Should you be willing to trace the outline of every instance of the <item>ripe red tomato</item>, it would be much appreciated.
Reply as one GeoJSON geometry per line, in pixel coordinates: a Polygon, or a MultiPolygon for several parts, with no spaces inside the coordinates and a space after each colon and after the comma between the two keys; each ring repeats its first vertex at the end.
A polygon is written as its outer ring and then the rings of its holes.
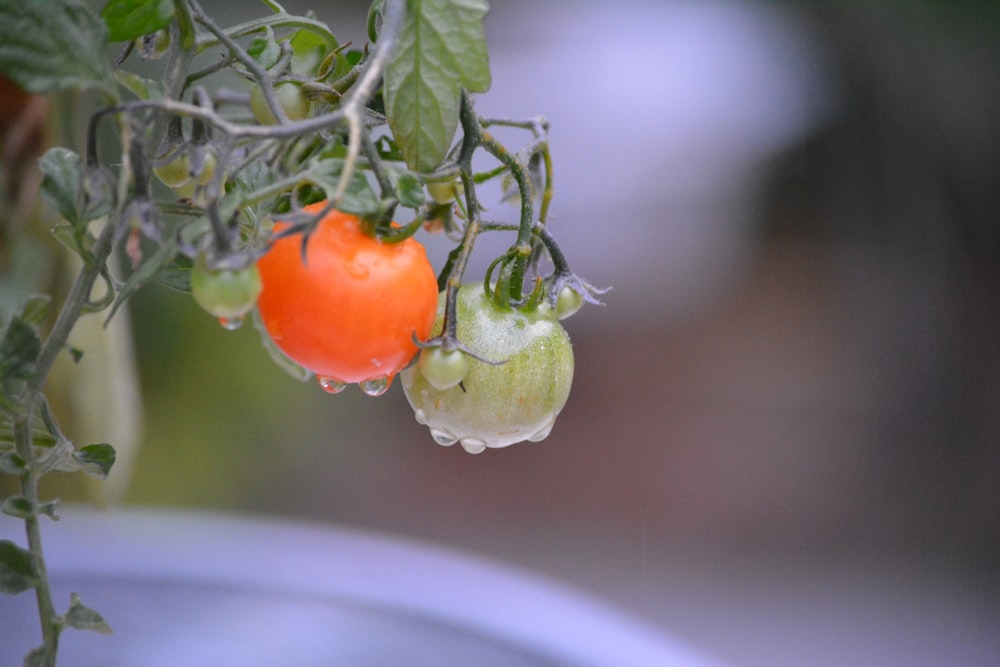
{"type": "MultiPolygon", "coordinates": [[[[396,243],[384,243],[362,232],[358,217],[334,210],[324,217],[309,238],[305,263],[302,257],[302,236],[296,235],[279,239],[258,262],[263,288],[257,302],[263,324],[279,348],[294,361],[316,374],[325,390],[335,392],[350,383],[358,383],[364,392],[374,396],[385,392],[395,375],[407,365],[418,350],[412,338],[426,339],[434,321],[438,302],[436,277],[422,244],[412,238],[396,243]]],[[[313,212],[323,209],[325,201],[306,208],[313,212]]],[[[276,232],[288,226],[277,223],[276,232]]]]}

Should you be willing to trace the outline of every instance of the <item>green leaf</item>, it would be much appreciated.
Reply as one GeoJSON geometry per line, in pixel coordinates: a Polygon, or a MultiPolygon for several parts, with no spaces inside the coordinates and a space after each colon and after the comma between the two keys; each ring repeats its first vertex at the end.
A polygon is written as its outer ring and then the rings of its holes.
{"type": "Polygon", "coordinates": [[[21,456],[14,452],[7,452],[0,456],[0,471],[9,474],[19,476],[23,474],[27,471],[27,463],[21,456]]]}
{"type": "Polygon", "coordinates": [[[111,41],[117,42],[128,41],[154,32],[169,25],[174,17],[174,5],[173,0],[109,0],[101,11],[101,16],[107,26],[111,41]]]}
{"type": "Polygon", "coordinates": [[[291,37],[290,44],[293,54],[291,64],[292,70],[297,73],[308,76],[312,76],[328,49],[327,41],[320,35],[313,31],[304,29],[300,29],[291,37]]]}
{"type": "Polygon", "coordinates": [[[2,506],[2,512],[10,516],[21,519],[31,519],[35,514],[35,509],[32,502],[22,496],[11,496],[6,499],[2,506]]]}
{"type": "Polygon", "coordinates": [[[106,53],[107,33],[104,24],[92,14],[84,4],[70,0],[0,0],[0,70],[24,89],[33,93],[44,94],[71,88],[80,89],[97,88],[114,95],[114,85],[106,53]]]}
{"type": "Polygon", "coordinates": [[[423,184],[412,172],[403,172],[398,175],[396,185],[396,189],[400,204],[405,207],[416,209],[423,205],[425,200],[423,184]]]}
{"type": "Polygon", "coordinates": [[[48,149],[38,163],[43,175],[41,192],[48,203],[64,218],[72,224],[83,222],[84,210],[82,185],[86,168],[83,159],[70,149],[59,147],[48,149]]]}
{"type": "MultiPolygon", "coordinates": [[[[363,217],[376,215],[381,212],[381,205],[379,199],[368,182],[360,172],[354,171],[348,184],[347,191],[338,206],[340,210],[363,217]]],[[[306,170],[300,175],[305,179],[324,190],[329,198],[337,189],[343,169],[344,160],[333,158],[323,158],[311,161],[306,170]]]]}
{"type": "Polygon", "coordinates": [[[59,503],[58,499],[46,502],[39,505],[36,512],[40,515],[46,515],[54,521],[58,521],[61,517],[57,515],[55,510],[59,503]]]}
{"type": "Polygon", "coordinates": [[[386,113],[390,127],[409,167],[420,172],[431,171],[440,164],[449,149],[458,125],[462,88],[475,92],[483,92],[490,87],[490,74],[483,22],[488,9],[487,0],[408,0],[407,11],[398,41],[384,75],[384,91],[386,113]]]}
{"type": "Polygon", "coordinates": [[[55,663],[55,659],[52,653],[56,650],[55,647],[48,645],[42,645],[32,650],[25,658],[24,663],[24,667],[46,667],[55,663]]]}
{"type": "Polygon", "coordinates": [[[190,293],[191,273],[193,266],[193,261],[189,257],[179,254],[174,257],[174,261],[165,266],[156,276],[156,281],[160,284],[174,290],[186,293],[190,293]]]}
{"type": "Polygon", "coordinates": [[[33,328],[20,319],[15,318],[9,323],[3,338],[0,342],[0,383],[6,384],[9,380],[24,380],[30,377],[35,368],[35,363],[40,352],[41,344],[39,337],[33,328]]]}
{"type": "Polygon", "coordinates": [[[71,593],[71,606],[63,618],[67,626],[80,630],[93,631],[102,634],[112,634],[112,629],[98,612],[82,604],[79,595],[71,593]]]}
{"type": "Polygon", "coordinates": [[[0,540],[0,592],[11,594],[16,594],[34,587],[38,582],[38,576],[31,553],[8,540],[0,540]]]}
{"type": "Polygon", "coordinates": [[[40,325],[48,319],[51,308],[51,296],[42,294],[40,295],[32,295],[25,299],[21,306],[18,318],[27,324],[34,326],[40,325]]]}
{"type": "Polygon", "coordinates": [[[81,470],[89,474],[102,479],[106,478],[115,462],[116,454],[114,449],[110,444],[101,443],[88,445],[73,453],[73,458],[79,466],[81,470]]]}
{"type": "Polygon", "coordinates": [[[252,41],[246,52],[253,58],[265,69],[269,69],[276,64],[281,55],[281,49],[276,41],[272,30],[268,27],[265,32],[265,36],[256,38],[252,41]]]}

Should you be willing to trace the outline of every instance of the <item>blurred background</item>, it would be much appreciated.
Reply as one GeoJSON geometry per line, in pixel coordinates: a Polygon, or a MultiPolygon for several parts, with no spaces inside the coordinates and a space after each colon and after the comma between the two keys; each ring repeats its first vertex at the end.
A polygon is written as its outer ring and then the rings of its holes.
{"type": "MultiPolygon", "coordinates": [[[[567,406],[548,440],[475,455],[436,445],[414,418],[398,385],[378,400],[353,389],[335,397],[289,378],[270,362],[251,327],[227,333],[185,296],[154,286],[132,301],[132,327],[145,415],[125,503],[262,513],[390,532],[482,554],[547,574],[592,592],[737,666],[1000,665],[1000,355],[1000,39],[1000,6],[992,2],[521,2],[494,2],[487,24],[494,81],[477,106],[488,117],[549,117],[555,170],[554,230],[577,272],[598,285],[611,285],[604,307],[587,307],[566,323],[576,350],[576,380],[567,406]]],[[[363,41],[364,2],[342,23],[342,8],[311,3],[343,40],[363,41]]],[[[486,238],[470,271],[475,279],[508,238],[486,238]]],[[[486,192],[492,215],[514,219],[517,213],[486,192]]],[[[440,239],[424,237],[438,266],[447,248],[440,239]]],[[[228,3],[204,1],[211,14],[228,3]]]]}

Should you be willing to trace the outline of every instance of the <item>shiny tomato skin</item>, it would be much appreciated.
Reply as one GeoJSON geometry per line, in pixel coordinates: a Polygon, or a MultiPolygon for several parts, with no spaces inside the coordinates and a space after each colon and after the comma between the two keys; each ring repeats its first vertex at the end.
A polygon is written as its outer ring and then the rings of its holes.
{"type": "MultiPolygon", "coordinates": [[[[302,259],[302,235],[280,238],[258,262],[263,288],[257,302],[262,322],[278,347],[289,357],[324,380],[347,384],[394,377],[419,351],[412,338],[426,339],[434,320],[437,304],[437,279],[422,244],[412,238],[396,243],[385,243],[363,233],[358,217],[334,210],[324,217],[309,237],[305,264],[302,259]]],[[[325,201],[306,208],[314,212],[324,208],[325,201]]],[[[287,225],[278,222],[276,233],[287,225]]]]}
{"type": "MultiPolygon", "coordinates": [[[[538,441],[547,437],[569,396],[574,372],[574,361],[571,340],[550,308],[527,313],[511,310],[499,311],[480,283],[463,284],[457,294],[457,330],[459,341],[484,359],[503,363],[491,364],[469,357],[467,372],[460,383],[443,389],[434,386],[419,363],[407,368],[400,376],[403,389],[418,422],[427,426],[438,444],[449,445],[459,442],[470,454],[507,446],[527,440],[538,441]]],[[[446,296],[442,292],[435,331],[441,327],[446,296]]]]}

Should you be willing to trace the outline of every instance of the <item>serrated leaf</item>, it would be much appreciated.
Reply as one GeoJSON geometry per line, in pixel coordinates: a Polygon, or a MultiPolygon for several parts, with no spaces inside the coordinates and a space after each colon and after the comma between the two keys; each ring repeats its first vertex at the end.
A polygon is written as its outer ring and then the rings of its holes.
{"type": "MultiPolygon", "coordinates": [[[[345,193],[338,205],[338,209],[364,217],[378,214],[381,210],[380,201],[368,182],[359,172],[355,171],[352,175],[345,193]]],[[[336,158],[325,158],[312,161],[301,175],[305,179],[324,190],[329,198],[337,189],[343,169],[344,161],[336,158]]]]}
{"type": "Polygon", "coordinates": [[[400,204],[405,207],[416,209],[423,205],[425,200],[423,186],[421,182],[415,175],[410,172],[404,172],[398,175],[396,186],[396,191],[400,204]]]}
{"type": "Polygon", "coordinates": [[[27,1],[23,0],[0,0],[0,71],[31,93],[44,94],[71,88],[80,89],[99,88],[113,95],[114,85],[106,53],[107,33],[105,26],[84,4],[70,0],[27,1]]]}
{"type": "Polygon", "coordinates": [[[157,283],[174,290],[186,293],[190,293],[191,289],[191,273],[193,266],[193,262],[189,257],[182,255],[176,255],[173,261],[163,268],[156,276],[157,283]]]}
{"type": "Polygon", "coordinates": [[[67,626],[80,630],[93,631],[102,634],[112,634],[112,629],[101,615],[96,611],[82,604],[79,595],[71,593],[71,605],[63,618],[67,626]]]}
{"type": "Polygon", "coordinates": [[[24,663],[24,667],[46,667],[55,663],[55,659],[52,654],[56,648],[48,645],[42,645],[32,650],[25,658],[24,663]]]}
{"type": "Polygon", "coordinates": [[[0,342],[0,383],[5,383],[10,380],[23,380],[29,378],[34,371],[37,358],[41,347],[41,343],[37,332],[22,320],[15,318],[8,325],[3,338],[0,342]]]}
{"type": "Polygon", "coordinates": [[[0,592],[11,594],[16,594],[34,587],[38,581],[38,576],[34,566],[34,561],[31,553],[8,540],[0,540],[0,592]]]}
{"type": "Polygon", "coordinates": [[[408,0],[406,14],[397,43],[385,72],[383,92],[389,125],[409,167],[419,172],[429,172],[439,165],[449,149],[458,125],[462,88],[475,92],[484,92],[490,86],[490,74],[483,22],[489,4],[484,0],[408,0]]]}
{"type": "Polygon", "coordinates": [[[106,478],[114,464],[116,456],[115,450],[111,445],[104,443],[88,445],[73,453],[73,458],[79,466],[82,471],[99,478],[106,478]]]}
{"type": "Polygon", "coordinates": [[[39,161],[39,167],[43,174],[41,192],[48,203],[64,218],[72,224],[83,220],[83,195],[81,186],[86,168],[83,159],[72,150],[62,147],[55,147],[48,150],[39,161]]]}
{"type": "Polygon", "coordinates": [[[114,42],[128,41],[166,27],[170,24],[174,16],[174,7],[173,0],[109,0],[100,13],[108,29],[110,40],[114,42]]]}
{"type": "Polygon", "coordinates": [[[2,512],[6,515],[21,519],[28,519],[33,517],[35,513],[35,509],[32,503],[28,499],[21,496],[11,496],[4,500],[2,507],[2,512]]]}

